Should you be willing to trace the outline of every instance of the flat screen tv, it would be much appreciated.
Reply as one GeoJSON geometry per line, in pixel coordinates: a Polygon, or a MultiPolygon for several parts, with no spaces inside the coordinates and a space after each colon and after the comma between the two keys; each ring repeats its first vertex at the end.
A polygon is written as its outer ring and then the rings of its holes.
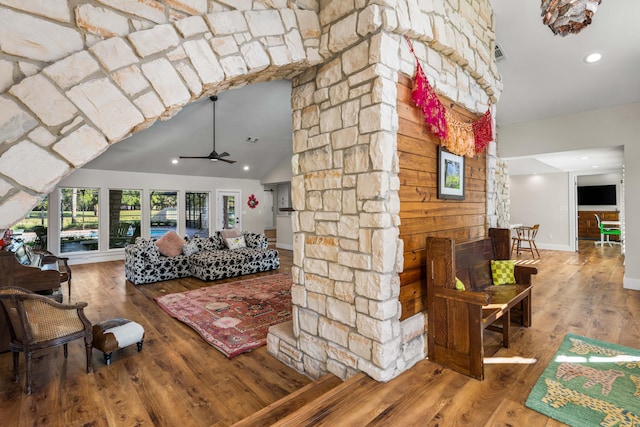
{"type": "Polygon", "coordinates": [[[616,192],[616,185],[597,185],[595,186],[578,186],[578,205],[617,205],[616,192]]]}

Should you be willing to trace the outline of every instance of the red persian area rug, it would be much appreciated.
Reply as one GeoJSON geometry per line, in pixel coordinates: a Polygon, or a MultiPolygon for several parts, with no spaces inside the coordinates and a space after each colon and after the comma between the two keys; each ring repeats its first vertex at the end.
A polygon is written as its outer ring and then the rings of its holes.
{"type": "Polygon", "coordinates": [[[282,273],[216,285],[184,292],[154,298],[168,314],[193,328],[209,343],[230,358],[259,347],[265,345],[269,326],[288,321],[291,317],[291,293],[292,281],[290,273],[282,273]]]}

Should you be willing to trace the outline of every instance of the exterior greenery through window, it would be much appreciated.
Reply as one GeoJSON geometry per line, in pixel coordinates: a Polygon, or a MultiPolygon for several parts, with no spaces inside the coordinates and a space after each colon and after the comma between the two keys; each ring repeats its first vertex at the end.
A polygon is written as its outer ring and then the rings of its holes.
{"type": "Polygon", "coordinates": [[[98,251],[99,237],[99,189],[93,188],[60,188],[60,253],[70,252],[91,251],[98,251]]]}
{"type": "Polygon", "coordinates": [[[12,228],[14,238],[18,239],[21,238],[27,245],[32,246],[37,249],[47,249],[48,210],[48,196],[45,196],[27,215],[26,217],[12,228]]]}
{"type": "Polygon", "coordinates": [[[127,244],[135,242],[135,238],[140,236],[141,214],[141,190],[132,190],[110,189],[109,192],[109,249],[113,249],[124,248],[127,244]]]}

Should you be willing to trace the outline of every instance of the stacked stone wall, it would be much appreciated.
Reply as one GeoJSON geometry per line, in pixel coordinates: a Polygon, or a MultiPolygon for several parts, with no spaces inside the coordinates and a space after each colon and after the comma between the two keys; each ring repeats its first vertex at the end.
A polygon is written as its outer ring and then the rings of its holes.
{"type": "Polygon", "coordinates": [[[495,212],[495,223],[491,222],[490,226],[495,226],[505,228],[510,228],[510,193],[508,167],[507,162],[498,158],[496,163],[495,184],[495,210],[491,212],[495,212]]]}

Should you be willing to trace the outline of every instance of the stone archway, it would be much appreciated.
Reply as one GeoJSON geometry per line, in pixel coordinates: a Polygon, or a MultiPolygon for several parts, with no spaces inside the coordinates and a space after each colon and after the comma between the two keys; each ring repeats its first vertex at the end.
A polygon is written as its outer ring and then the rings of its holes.
{"type": "Polygon", "coordinates": [[[230,10],[226,0],[208,0],[207,5],[221,8],[214,13],[184,17],[187,8],[156,14],[153,6],[196,4],[196,0],[170,0],[164,2],[99,0],[100,4],[133,5],[132,15],[149,15],[141,30],[100,41],[49,66],[11,87],[0,99],[0,211],[0,228],[11,225],[73,169],[78,168],[118,141],[161,120],[169,119],[189,102],[221,90],[253,82],[284,78],[292,80],[293,133],[292,186],[294,245],[293,323],[285,335],[269,336],[271,347],[282,361],[314,378],[329,371],[344,379],[362,370],[380,382],[388,380],[424,358],[424,319],[415,317],[400,322],[398,271],[402,271],[403,243],[398,237],[400,203],[397,149],[397,82],[400,71],[412,76],[416,65],[402,38],[408,34],[438,91],[474,111],[495,101],[501,87],[492,53],[493,31],[489,0],[442,5],[413,0],[371,1],[259,0],[238,2],[247,10],[230,10]],[[33,167],[26,172],[17,161],[28,158],[33,167]]]}
{"type": "Polygon", "coordinates": [[[150,126],[157,120],[169,120],[188,103],[217,92],[253,82],[286,79],[323,60],[318,53],[320,28],[317,12],[300,9],[264,9],[244,12],[232,10],[191,17],[168,24],[161,24],[123,36],[111,37],[61,59],[11,87],[0,99],[0,134],[5,145],[0,153],[0,228],[7,228],[17,221],[63,178],[100,154],[112,144],[150,126]],[[32,167],[27,170],[23,166],[26,159],[32,167]]]}

